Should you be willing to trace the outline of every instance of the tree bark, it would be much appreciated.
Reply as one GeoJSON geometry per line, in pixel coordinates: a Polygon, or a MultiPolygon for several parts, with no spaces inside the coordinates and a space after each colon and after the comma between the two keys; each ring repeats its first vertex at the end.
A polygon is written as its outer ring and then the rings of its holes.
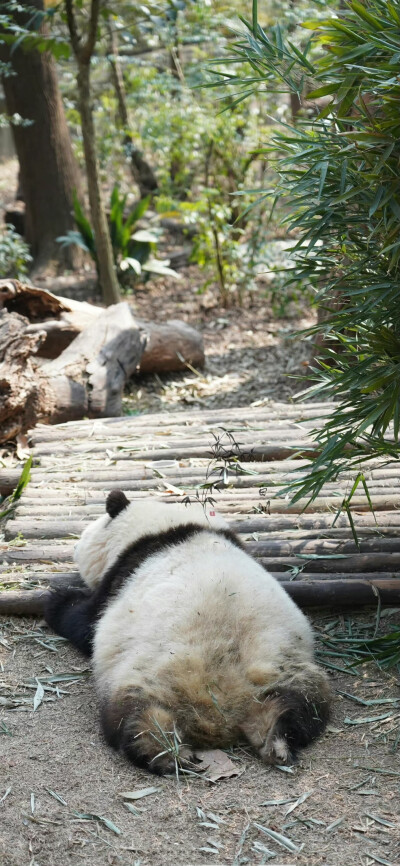
{"type": "Polygon", "coordinates": [[[114,261],[110,236],[104,205],[103,205],[96,148],[95,131],[91,101],[90,72],[91,60],[95,45],[99,18],[100,0],[91,0],[87,40],[83,42],[77,30],[73,0],[65,0],[65,5],[68,25],[72,47],[77,61],[78,69],[77,81],[79,109],[80,111],[91,216],[95,238],[98,270],[103,299],[106,305],[119,303],[121,299],[114,261]]]}
{"type": "Polygon", "coordinates": [[[108,305],[120,302],[120,294],[107,220],[102,198],[96,152],[94,123],[91,105],[90,82],[90,65],[78,61],[79,66],[77,80],[82,131],[91,215],[96,245],[96,250],[100,285],[104,302],[108,305]]]}
{"type": "MultiPolygon", "coordinates": [[[[0,310],[4,307],[10,312],[17,313],[27,318],[25,333],[30,335],[41,334],[41,340],[36,351],[40,357],[52,360],[58,357],[84,329],[90,326],[103,312],[102,308],[88,303],[55,296],[47,290],[23,284],[17,280],[0,280],[0,310]]],[[[181,320],[169,320],[163,323],[148,322],[136,319],[136,323],[143,336],[145,343],[139,372],[144,373],[177,371],[204,366],[205,360],[203,340],[200,332],[181,320]]]]}
{"type": "Polygon", "coordinates": [[[0,442],[6,441],[40,421],[55,423],[79,419],[86,415],[93,418],[120,415],[122,410],[122,395],[126,380],[131,377],[139,365],[143,349],[143,337],[126,302],[104,310],[61,354],[58,358],[38,366],[33,359],[45,335],[41,329],[29,332],[29,321],[17,313],[4,310],[0,312],[0,442]]]}
{"type": "MultiPolygon", "coordinates": [[[[82,260],[82,252],[72,247],[62,249],[55,239],[74,227],[72,212],[72,194],[74,188],[79,189],[80,181],[78,170],[74,157],[58,84],[54,59],[48,51],[41,53],[36,49],[25,53],[21,48],[11,49],[4,44],[0,44],[0,59],[11,62],[16,74],[3,79],[8,115],[18,114],[23,118],[33,121],[29,126],[13,125],[12,130],[20,166],[20,180],[26,205],[25,224],[25,234],[32,251],[35,269],[43,267],[51,260],[57,260],[61,265],[72,267],[82,260]]],[[[28,6],[43,10],[43,0],[31,0],[28,6]]],[[[27,14],[14,14],[19,24],[26,24],[27,14]]]]}

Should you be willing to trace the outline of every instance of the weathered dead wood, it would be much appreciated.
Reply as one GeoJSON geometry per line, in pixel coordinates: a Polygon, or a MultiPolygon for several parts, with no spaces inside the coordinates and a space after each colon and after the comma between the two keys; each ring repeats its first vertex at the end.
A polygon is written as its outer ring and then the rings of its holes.
{"type": "Polygon", "coordinates": [[[151,323],[138,320],[138,324],[146,338],[145,346],[139,368],[139,373],[169,372],[186,370],[189,365],[195,368],[203,368],[205,363],[203,339],[199,331],[190,326],[186,323],[178,320],[169,320],[164,323],[151,323]]]}
{"type": "MultiPolygon", "coordinates": [[[[0,470],[0,496],[7,496],[11,494],[17,485],[21,474],[21,469],[16,469],[14,470],[9,469],[5,470],[0,470]]],[[[1,421],[0,423],[0,429],[2,428],[1,421]]],[[[1,404],[1,395],[0,397],[0,406],[1,404]]]]}
{"type": "MultiPolygon", "coordinates": [[[[41,357],[54,360],[70,345],[81,332],[89,327],[104,312],[103,308],[94,305],[57,296],[44,289],[28,286],[16,280],[0,281],[0,309],[4,307],[10,311],[17,312],[28,318],[30,323],[27,327],[27,333],[40,336],[40,345],[36,353],[41,357]]],[[[143,338],[144,350],[138,368],[142,373],[184,370],[188,364],[197,367],[203,367],[205,360],[202,336],[199,332],[184,322],[173,320],[158,324],[135,319],[143,338]]]]}
{"type": "Polygon", "coordinates": [[[38,350],[42,337],[40,333],[27,335],[26,330],[27,320],[15,312],[0,311],[0,442],[4,442],[15,437],[22,429],[26,430],[34,424],[38,416],[38,409],[40,405],[40,387],[37,381],[37,375],[31,358],[38,350]]]}
{"type": "Polygon", "coordinates": [[[33,322],[38,322],[51,316],[56,317],[70,310],[70,302],[65,299],[61,299],[46,290],[26,285],[17,280],[11,279],[7,280],[0,280],[0,309],[6,308],[10,312],[15,312],[26,317],[33,322]]]}
{"type": "MultiPolygon", "coordinates": [[[[379,599],[383,604],[400,605],[400,578],[382,578],[378,575],[369,581],[364,579],[350,580],[344,579],[317,581],[282,581],[282,585],[288,593],[300,607],[334,607],[370,605],[376,605],[379,599]]],[[[45,589],[18,592],[12,591],[0,593],[0,615],[42,616],[45,602],[49,595],[49,590],[45,589]]]]}
{"type": "Polygon", "coordinates": [[[111,416],[121,415],[123,389],[126,381],[131,377],[137,368],[143,351],[143,342],[138,328],[128,304],[120,303],[109,307],[100,314],[92,324],[78,335],[68,348],[63,351],[59,357],[43,365],[40,370],[40,378],[47,391],[48,409],[43,411],[42,415],[48,422],[56,423],[81,417],[86,414],[92,417],[111,416]]]}
{"type": "MultiPolygon", "coordinates": [[[[170,320],[160,324],[141,320],[135,320],[144,340],[144,350],[137,372],[144,373],[181,371],[187,369],[188,365],[198,368],[204,367],[205,360],[203,340],[199,331],[182,321],[170,320]]],[[[49,319],[44,322],[31,324],[27,330],[31,333],[44,331],[46,335],[38,354],[49,359],[55,359],[82,331],[87,325],[95,320],[101,312],[101,308],[92,307],[87,304],[89,311],[96,310],[96,314],[86,311],[79,312],[74,311],[63,313],[59,319],[49,319]]]]}
{"type": "Polygon", "coordinates": [[[125,382],[136,370],[142,354],[143,344],[141,335],[128,305],[124,303],[108,308],[64,350],[56,360],[35,367],[33,357],[41,341],[41,331],[34,334],[27,332],[27,321],[17,313],[4,310],[0,311],[0,442],[6,440],[36,423],[39,419],[54,423],[88,415],[94,417],[105,415],[121,415],[122,395],[125,382]]]}

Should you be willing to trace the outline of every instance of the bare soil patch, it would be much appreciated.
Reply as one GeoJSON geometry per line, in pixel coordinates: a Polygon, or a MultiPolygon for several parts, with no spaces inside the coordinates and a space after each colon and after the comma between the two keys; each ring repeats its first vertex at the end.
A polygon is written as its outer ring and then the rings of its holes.
{"type": "Polygon", "coordinates": [[[288,302],[285,306],[285,318],[277,319],[271,307],[271,294],[268,280],[261,275],[257,291],[248,294],[242,307],[234,306],[227,309],[222,308],[216,287],[210,287],[205,294],[200,293],[205,278],[195,265],[182,270],[182,281],[163,284],[159,281],[148,284],[148,288],[135,294],[133,305],[139,317],[157,321],[172,318],[179,318],[198,328],[203,334],[206,356],[205,371],[193,371],[165,376],[148,376],[132,383],[130,396],[126,403],[126,411],[160,411],[163,407],[169,411],[178,411],[192,405],[199,408],[221,408],[228,406],[259,405],[270,400],[289,400],[306,386],[294,376],[307,376],[314,351],[311,342],[293,334],[296,330],[313,325],[314,317],[304,305],[288,302]]]}

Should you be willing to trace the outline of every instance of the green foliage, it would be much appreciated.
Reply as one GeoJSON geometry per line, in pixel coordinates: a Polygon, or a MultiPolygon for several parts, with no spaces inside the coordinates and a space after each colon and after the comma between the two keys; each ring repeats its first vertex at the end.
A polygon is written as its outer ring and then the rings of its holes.
{"type": "Polygon", "coordinates": [[[30,479],[30,473],[32,465],[32,456],[30,456],[25,463],[17,485],[15,489],[7,501],[7,508],[2,510],[0,513],[0,520],[9,515],[13,508],[13,507],[20,498],[30,479]]]}
{"type": "MultiPolygon", "coordinates": [[[[146,276],[150,273],[162,275],[178,276],[174,270],[168,267],[169,262],[155,259],[152,254],[155,250],[158,240],[158,235],[146,229],[135,229],[135,225],[139,222],[149,206],[149,198],[143,199],[125,216],[127,195],[121,195],[116,184],[111,191],[109,214],[109,227],[114,259],[120,282],[129,285],[133,277],[146,276]]],[[[97,267],[97,255],[94,231],[84,212],[75,192],[73,198],[74,216],[77,229],[57,238],[63,247],[73,244],[77,245],[91,256],[97,267]]]]}
{"type": "Polygon", "coordinates": [[[11,0],[2,4],[0,16],[0,43],[12,46],[12,50],[22,48],[25,52],[34,49],[40,52],[50,51],[56,59],[68,58],[70,54],[70,48],[63,35],[44,32],[40,29],[44,23],[51,22],[56,10],[51,8],[41,10],[24,3],[23,5],[16,0],[11,0]]]}
{"type": "Polygon", "coordinates": [[[257,2],[253,2],[254,20],[246,22],[247,34],[236,46],[236,56],[251,63],[251,75],[234,81],[238,94],[259,88],[261,83],[275,81],[299,92],[306,90],[310,99],[332,94],[333,99],[313,121],[304,120],[297,128],[284,127],[267,150],[278,151],[279,193],[288,211],[283,223],[298,236],[290,280],[306,279],[314,285],[317,303],[324,317],[308,334],[322,334],[328,345],[313,373],[316,383],[306,394],[338,400],[338,408],[316,435],[322,452],[313,463],[309,476],[293,484],[294,501],[304,495],[314,499],[326,481],[334,481],[342,469],[353,467],[358,472],[361,463],[372,456],[399,459],[400,398],[400,269],[400,198],[398,180],[400,153],[400,16],[396,6],[383,0],[367,0],[364,4],[351,0],[337,14],[307,23],[313,35],[301,51],[275,27],[266,32],[257,24],[257,2]]]}
{"type": "Polygon", "coordinates": [[[23,279],[28,272],[29,266],[32,261],[28,245],[14,229],[11,225],[7,225],[0,235],[0,278],[10,278],[23,279]]]}

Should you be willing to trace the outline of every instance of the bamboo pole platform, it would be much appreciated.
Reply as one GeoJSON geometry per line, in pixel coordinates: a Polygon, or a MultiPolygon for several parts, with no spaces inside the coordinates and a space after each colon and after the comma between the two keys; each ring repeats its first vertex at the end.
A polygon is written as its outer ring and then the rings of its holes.
{"type": "MultiPolygon", "coordinates": [[[[241,538],[249,552],[278,579],[301,606],[357,605],[383,603],[400,604],[400,464],[386,465],[374,459],[363,467],[374,509],[373,514],[363,490],[358,489],[351,506],[357,533],[357,544],[344,511],[337,517],[342,501],[350,492],[354,476],[346,473],[337,484],[328,484],[314,502],[305,509],[306,501],[293,504],[282,493],[282,487],[306,470],[310,456],[316,452],[311,433],[334,408],[330,403],[298,405],[271,403],[264,407],[206,411],[190,411],[72,422],[55,426],[39,425],[29,434],[33,463],[29,482],[5,526],[4,541],[0,543],[0,613],[40,614],[48,586],[77,580],[72,548],[87,522],[103,512],[107,492],[119,486],[132,499],[155,497],[167,502],[208,495],[241,538]],[[219,483],[209,493],[199,486],[207,482],[219,483]]],[[[5,496],[16,486],[20,472],[0,471],[0,490],[5,496]]]]}

